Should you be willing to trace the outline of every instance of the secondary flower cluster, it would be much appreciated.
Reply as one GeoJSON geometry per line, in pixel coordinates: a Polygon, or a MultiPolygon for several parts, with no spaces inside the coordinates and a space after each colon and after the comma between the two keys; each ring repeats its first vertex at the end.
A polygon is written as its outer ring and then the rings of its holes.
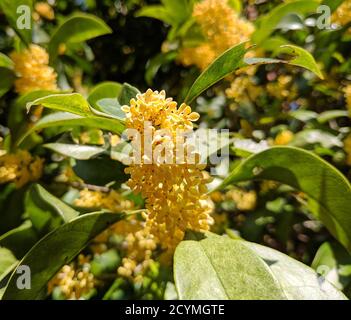
{"type": "Polygon", "coordinates": [[[239,16],[229,4],[227,0],[206,0],[195,4],[193,11],[193,16],[201,29],[206,41],[197,47],[184,48],[180,54],[179,59],[185,66],[194,65],[198,66],[202,70],[206,68],[215,58],[231,47],[245,41],[249,40],[254,28],[252,24],[239,16]]]}
{"type": "Polygon", "coordinates": [[[38,180],[41,177],[43,168],[43,160],[38,157],[34,157],[27,151],[23,150],[19,150],[15,153],[2,155],[0,158],[0,184],[11,182],[15,182],[17,189],[23,186],[29,182],[38,180]]]}
{"type": "Polygon", "coordinates": [[[48,292],[49,294],[53,293],[56,288],[59,290],[59,295],[63,296],[65,299],[74,300],[78,300],[84,298],[84,296],[89,294],[94,288],[96,283],[94,276],[90,271],[90,267],[89,258],[88,258],[81,254],[78,258],[77,262],[72,263],[63,267],[58,273],[48,284],[48,292]]]}
{"type": "MultiPolygon", "coordinates": [[[[207,189],[206,185],[209,181],[208,176],[203,173],[204,165],[197,162],[193,164],[184,163],[166,164],[156,161],[149,163],[144,156],[142,163],[132,164],[125,170],[130,176],[128,184],[133,191],[140,194],[145,198],[147,211],[145,215],[147,232],[151,234],[159,245],[171,256],[178,243],[183,240],[186,229],[199,230],[208,230],[211,219],[209,215],[211,208],[207,194],[207,189]]],[[[137,95],[137,98],[130,101],[130,106],[124,106],[123,109],[126,113],[126,128],[138,130],[143,140],[145,125],[153,134],[152,148],[156,148],[161,143],[167,143],[170,147],[167,152],[176,153],[177,138],[180,130],[188,132],[193,130],[192,122],[198,119],[199,115],[192,111],[190,107],[184,104],[177,108],[177,103],[170,98],[166,98],[165,92],[153,91],[149,89],[146,93],[137,95]],[[169,134],[162,136],[165,129],[169,134]]]]}
{"type": "Polygon", "coordinates": [[[351,22],[351,0],[345,0],[347,1],[343,1],[341,5],[336,9],[331,18],[333,23],[335,23],[341,26],[343,26],[351,22]]]}
{"type": "Polygon", "coordinates": [[[35,44],[31,44],[28,49],[26,49],[20,52],[11,52],[11,58],[14,63],[14,68],[15,72],[18,77],[15,82],[15,88],[18,93],[22,94],[37,90],[57,90],[57,85],[56,81],[57,75],[53,68],[48,65],[49,61],[49,56],[45,49],[35,44]]]}

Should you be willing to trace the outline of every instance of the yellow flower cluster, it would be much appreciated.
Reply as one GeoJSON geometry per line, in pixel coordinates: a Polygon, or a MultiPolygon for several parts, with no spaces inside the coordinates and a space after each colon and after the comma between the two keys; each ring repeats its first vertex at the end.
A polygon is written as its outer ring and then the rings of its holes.
{"type": "Polygon", "coordinates": [[[268,83],[266,87],[267,88],[267,92],[273,97],[277,99],[283,100],[288,98],[292,100],[297,97],[297,90],[296,86],[292,83],[293,79],[293,77],[289,75],[282,75],[278,76],[277,81],[268,83]]]}
{"type": "Polygon", "coordinates": [[[118,232],[114,229],[115,234],[126,234],[123,244],[123,248],[126,252],[126,257],[122,261],[122,265],[118,269],[118,274],[127,278],[133,279],[136,282],[141,281],[143,275],[153,261],[152,256],[153,252],[156,248],[156,243],[153,237],[145,227],[145,223],[131,218],[131,221],[122,221],[116,224],[116,227],[121,230],[118,232]],[[129,223],[135,225],[133,226],[139,230],[126,233],[128,230],[128,226],[124,226],[129,223]]]}
{"type": "Polygon", "coordinates": [[[42,17],[48,20],[52,20],[55,18],[55,14],[53,9],[48,3],[44,2],[37,2],[35,5],[35,11],[33,15],[33,17],[35,20],[39,20],[40,17],[42,17]]]}
{"type": "Polygon", "coordinates": [[[346,162],[350,167],[351,165],[351,134],[349,134],[347,138],[344,141],[344,149],[346,153],[346,162]]]}
{"type": "Polygon", "coordinates": [[[294,133],[289,130],[285,130],[281,132],[275,137],[274,144],[275,145],[286,145],[290,143],[294,138],[294,133]]]}
{"type": "Polygon", "coordinates": [[[56,287],[58,287],[65,298],[69,300],[78,300],[84,298],[84,295],[87,295],[95,287],[96,281],[93,274],[90,271],[90,266],[89,259],[83,255],[79,255],[77,262],[74,262],[69,265],[65,265],[56,275],[54,278],[49,281],[48,286],[48,294],[51,294],[56,287]]]}
{"type": "Polygon", "coordinates": [[[186,66],[195,65],[204,70],[212,61],[226,50],[233,46],[245,41],[249,40],[250,37],[254,30],[254,26],[249,22],[240,17],[229,4],[227,0],[205,0],[194,5],[193,16],[198,24],[201,28],[202,32],[206,39],[204,43],[197,47],[191,48],[185,48],[180,52],[179,61],[186,66]]]}
{"type": "Polygon", "coordinates": [[[49,56],[45,49],[37,45],[31,44],[28,49],[26,49],[21,52],[12,52],[10,56],[13,61],[15,66],[14,68],[18,78],[15,82],[15,88],[18,93],[22,94],[36,90],[57,90],[57,85],[56,81],[57,75],[54,70],[48,65],[49,61],[49,56]]]}
{"type": "Polygon", "coordinates": [[[255,209],[257,200],[257,195],[255,191],[254,190],[248,191],[243,190],[238,188],[234,188],[226,193],[225,198],[228,200],[233,200],[235,203],[237,209],[241,211],[249,211],[255,209]]]}
{"type": "Polygon", "coordinates": [[[6,154],[0,157],[0,184],[11,182],[15,183],[17,188],[21,187],[29,182],[38,180],[41,177],[43,168],[43,160],[38,157],[32,157],[28,151],[20,150],[13,154],[6,154]]]}
{"type": "Polygon", "coordinates": [[[349,113],[350,118],[351,116],[351,85],[349,85],[345,87],[344,90],[346,102],[349,113]]]}
{"type": "Polygon", "coordinates": [[[134,204],[130,201],[124,198],[121,194],[114,190],[110,190],[107,194],[99,191],[93,191],[86,189],[80,191],[80,196],[75,201],[75,205],[79,207],[86,208],[92,208],[94,209],[101,208],[109,210],[109,211],[118,213],[123,211],[132,209],[134,204]]]}
{"type": "MultiPolygon", "coordinates": [[[[118,222],[102,233],[94,239],[94,243],[90,248],[96,253],[100,253],[106,250],[106,243],[111,235],[116,235],[123,236],[124,240],[122,246],[126,254],[126,258],[123,258],[122,265],[117,271],[120,275],[137,281],[141,279],[145,271],[153,260],[151,259],[153,251],[157,246],[153,238],[145,228],[145,222],[137,220],[134,216],[131,218],[118,222]]],[[[80,197],[75,200],[75,205],[86,208],[104,208],[116,213],[128,210],[133,209],[134,205],[131,201],[124,198],[121,194],[116,191],[112,190],[108,193],[104,193],[97,191],[92,191],[85,189],[80,192],[80,197]]]]}
{"type": "Polygon", "coordinates": [[[335,23],[341,26],[343,26],[351,22],[351,0],[345,0],[335,11],[332,15],[331,19],[333,23],[335,23]]]}
{"type": "MultiPolygon", "coordinates": [[[[145,198],[147,211],[145,215],[147,232],[154,236],[155,240],[171,257],[175,248],[179,242],[183,240],[186,229],[191,229],[196,231],[208,230],[211,219],[209,215],[211,209],[208,203],[207,189],[206,184],[210,179],[202,172],[204,165],[198,163],[190,164],[186,161],[182,163],[166,164],[156,159],[150,164],[145,162],[146,158],[142,157],[141,163],[133,163],[126,169],[126,173],[130,174],[129,186],[134,192],[139,193],[145,198]]],[[[190,132],[193,127],[192,122],[198,120],[199,114],[192,112],[191,108],[184,103],[177,109],[177,103],[170,98],[166,98],[165,92],[153,91],[149,89],[146,93],[137,95],[137,98],[130,101],[130,105],[122,108],[126,115],[126,128],[138,130],[141,136],[140,140],[144,141],[144,132],[152,131],[152,150],[156,149],[160,143],[168,143],[168,151],[176,158],[177,132],[181,131],[190,132]],[[164,129],[169,133],[163,136],[164,129]]]]}

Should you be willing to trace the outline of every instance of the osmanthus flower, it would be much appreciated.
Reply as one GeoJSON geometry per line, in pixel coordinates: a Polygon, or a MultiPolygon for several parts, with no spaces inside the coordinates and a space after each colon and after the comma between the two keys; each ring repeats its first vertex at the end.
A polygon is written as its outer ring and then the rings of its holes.
{"type": "MultiPolygon", "coordinates": [[[[344,0],[341,5],[336,9],[332,15],[331,20],[332,22],[341,26],[344,26],[350,22],[351,22],[351,0],[344,0]]],[[[349,31],[347,32],[350,32],[350,28],[349,31]]]]}
{"type": "Polygon", "coordinates": [[[347,165],[351,166],[351,134],[349,134],[344,141],[344,150],[346,154],[346,161],[347,165]]]}
{"type": "Polygon", "coordinates": [[[55,290],[58,290],[57,295],[67,300],[75,300],[84,299],[84,296],[89,295],[94,288],[97,282],[94,276],[90,271],[90,258],[80,254],[78,257],[77,261],[71,263],[71,264],[63,266],[61,270],[56,274],[54,278],[49,281],[47,290],[49,294],[55,294],[55,290]]]}
{"type": "Polygon", "coordinates": [[[205,38],[205,42],[196,47],[183,48],[179,56],[179,61],[186,66],[195,65],[204,70],[212,61],[226,50],[233,46],[250,39],[250,37],[254,30],[254,25],[240,17],[236,11],[229,5],[228,0],[204,0],[204,1],[196,3],[193,10],[193,16],[195,20],[200,27],[205,38]]]}
{"type": "Polygon", "coordinates": [[[15,153],[7,153],[1,156],[0,157],[0,184],[14,182],[17,188],[19,188],[23,186],[29,182],[36,181],[41,177],[43,169],[43,164],[44,160],[32,155],[26,150],[19,150],[15,153]]]}
{"type": "Polygon", "coordinates": [[[289,130],[284,130],[277,135],[274,140],[274,145],[286,145],[290,143],[294,138],[294,133],[289,130]]]}
{"type": "Polygon", "coordinates": [[[57,90],[57,75],[53,68],[49,66],[49,56],[45,49],[32,43],[28,48],[18,52],[12,52],[10,56],[14,63],[14,69],[18,78],[15,81],[15,88],[17,93],[22,94],[37,90],[57,90]]]}
{"type": "Polygon", "coordinates": [[[345,87],[344,90],[346,102],[346,105],[348,109],[350,118],[351,118],[351,85],[349,85],[345,87]]]}
{"type": "Polygon", "coordinates": [[[55,19],[55,14],[53,8],[46,2],[37,2],[34,7],[35,11],[33,14],[34,21],[35,20],[39,20],[40,17],[42,17],[48,20],[52,20],[55,19]]]}
{"type": "MultiPolygon", "coordinates": [[[[145,222],[137,219],[134,215],[115,224],[95,238],[90,248],[95,254],[100,254],[108,249],[107,243],[112,235],[117,235],[123,238],[121,249],[125,256],[122,261],[122,265],[116,271],[122,276],[137,282],[141,280],[143,275],[153,261],[152,256],[156,246],[153,236],[149,233],[145,227],[145,222]]],[[[133,202],[127,199],[120,193],[114,190],[108,192],[94,191],[86,189],[80,191],[80,196],[75,201],[75,205],[82,208],[99,209],[106,209],[112,212],[120,213],[124,211],[134,209],[135,207],[133,202]]]]}
{"type": "MultiPolygon", "coordinates": [[[[189,106],[183,104],[178,108],[176,103],[171,98],[167,98],[164,91],[159,92],[149,89],[143,94],[138,94],[136,98],[130,101],[130,106],[125,106],[121,109],[126,113],[126,127],[137,131],[140,135],[139,139],[142,143],[140,145],[142,157],[137,161],[133,158],[125,172],[131,176],[127,184],[134,192],[139,193],[145,198],[147,211],[143,214],[146,221],[146,230],[170,258],[178,243],[183,240],[185,231],[189,229],[197,231],[208,230],[212,220],[210,216],[211,208],[206,185],[209,181],[208,175],[202,172],[205,165],[200,163],[199,156],[185,140],[182,145],[185,156],[181,162],[177,156],[179,145],[178,140],[182,133],[188,133],[193,131],[193,122],[199,119],[199,114],[193,112],[189,106]],[[153,154],[164,141],[168,150],[163,153],[163,157],[153,156],[151,160],[144,152],[146,148],[145,141],[149,138],[153,154]],[[170,163],[163,161],[168,153],[174,161],[170,163]],[[152,132],[151,138],[146,136],[147,132],[152,132]],[[186,160],[193,156],[194,162],[186,160]]],[[[139,144],[132,140],[132,144],[139,144]]]]}

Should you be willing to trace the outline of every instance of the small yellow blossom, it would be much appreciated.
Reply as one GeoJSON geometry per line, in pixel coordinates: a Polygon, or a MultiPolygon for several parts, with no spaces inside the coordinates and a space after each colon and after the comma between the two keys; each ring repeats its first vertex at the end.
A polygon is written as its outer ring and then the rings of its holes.
{"type": "Polygon", "coordinates": [[[351,85],[349,85],[345,87],[344,90],[346,102],[349,113],[350,119],[351,117],[351,85]]]}
{"type": "Polygon", "coordinates": [[[98,209],[101,208],[109,210],[109,211],[119,213],[123,211],[133,209],[133,204],[130,200],[126,200],[121,194],[114,190],[110,190],[107,194],[99,191],[93,191],[86,189],[80,191],[79,197],[74,202],[76,206],[84,208],[98,209]]]}
{"type": "Polygon", "coordinates": [[[233,188],[235,189],[229,190],[226,194],[226,199],[229,200],[233,200],[235,203],[237,209],[241,211],[249,211],[255,209],[257,200],[257,195],[255,191],[254,190],[248,191],[243,190],[238,188],[233,188]]]}
{"type": "MultiPolygon", "coordinates": [[[[202,172],[203,166],[198,163],[190,164],[186,162],[169,164],[161,162],[156,158],[150,165],[143,156],[141,163],[133,163],[126,169],[126,173],[131,175],[128,185],[134,192],[139,193],[145,198],[147,211],[145,214],[147,231],[152,235],[157,243],[171,256],[178,243],[183,240],[186,229],[191,229],[196,231],[207,230],[212,220],[209,214],[212,210],[209,204],[209,198],[206,194],[207,190],[206,185],[210,179],[202,172]]],[[[149,130],[153,133],[152,149],[155,150],[161,142],[166,142],[170,147],[170,152],[175,158],[177,141],[177,131],[188,132],[192,130],[193,126],[192,122],[198,120],[199,115],[191,110],[190,106],[183,104],[177,109],[177,103],[170,98],[166,98],[165,91],[157,92],[149,89],[146,93],[137,95],[137,98],[130,101],[130,106],[124,106],[123,109],[126,113],[126,128],[139,130],[141,137],[140,141],[144,141],[145,132],[149,130]],[[161,134],[165,129],[170,133],[166,137],[161,134]]],[[[144,144],[141,149],[144,155],[144,144]]]]}
{"type": "Polygon", "coordinates": [[[36,157],[32,157],[28,151],[20,150],[13,154],[6,154],[0,157],[0,184],[11,182],[15,182],[17,189],[32,181],[37,181],[41,177],[43,168],[43,159],[36,157]]]}
{"type": "Polygon", "coordinates": [[[335,11],[332,15],[331,19],[333,23],[335,23],[341,26],[343,26],[351,22],[351,0],[345,0],[335,11]]]}
{"type": "Polygon", "coordinates": [[[293,78],[289,75],[279,75],[276,82],[270,82],[266,85],[267,91],[271,96],[277,99],[283,100],[289,98],[289,100],[294,100],[297,96],[297,89],[296,85],[292,83],[293,78]]]}
{"type": "Polygon", "coordinates": [[[186,66],[194,64],[198,66],[202,70],[206,68],[212,61],[226,50],[233,46],[250,39],[250,37],[254,30],[253,25],[249,22],[238,16],[237,12],[229,5],[227,0],[205,0],[195,4],[193,11],[193,16],[195,20],[200,27],[205,38],[206,39],[204,43],[197,47],[191,48],[184,48],[180,53],[178,60],[186,66]]]}
{"type": "Polygon", "coordinates": [[[344,141],[344,149],[346,153],[346,162],[350,167],[351,165],[351,134],[349,134],[347,138],[344,141]]]}
{"type": "Polygon", "coordinates": [[[48,284],[48,292],[50,295],[53,291],[58,286],[61,292],[67,300],[77,300],[82,299],[84,295],[89,294],[91,290],[95,288],[96,282],[94,276],[90,271],[90,259],[80,254],[77,261],[72,263],[68,265],[63,266],[62,268],[56,275],[48,284]]]}
{"type": "Polygon", "coordinates": [[[294,133],[289,130],[285,130],[281,132],[275,137],[274,144],[277,145],[286,145],[290,143],[294,138],[294,133]]]}
{"type": "Polygon", "coordinates": [[[45,49],[37,45],[31,44],[28,49],[26,49],[20,52],[12,52],[10,56],[13,61],[15,66],[14,68],[15,72],[18,77],[15,82],[15,88],[18,93],[22,94],[36,90],[57,90],[57,85],[56,81],[57,75],[53,68],[48,65],[49,61],[49,57],[45,49]]]}
{"type": "Polygon", "coordinates": [[[48,3],[44,2],[37,2],[35,5],[35,10],[38,15],[48,20],[52,20],[55,18],[55,14],[53,9],[48,3]]]}

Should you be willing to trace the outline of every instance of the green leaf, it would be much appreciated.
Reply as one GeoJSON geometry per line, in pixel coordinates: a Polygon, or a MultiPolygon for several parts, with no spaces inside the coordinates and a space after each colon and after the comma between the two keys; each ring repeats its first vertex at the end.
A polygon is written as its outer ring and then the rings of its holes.
{"type": "Polygon", "coordinates": [[[167,8],[161,5],[149,5],[151,6],[146,6],[139,10],[135,15],[137,17],[145,17],[154,18],[162,21],[166,23],[166,24],[173,25],[177,23],[177,22],[167,8]]]}
{"type": "Polygon", "coordinates": [[[290,147],[274,147],[250,157],[234,169],[218,188],[223,188],[228,185],[242,181],[253,180],[273,180],[290,186],[305,193],[309,198],[310,210],[347,249],[351,252],[351,217],[349,213],[349,203],[351,203],[351,188],[350,184],[344,176],[334,167],[322,159],[310,152],[301,149],[290,147]]]}
{"type": "Polygon", "coordinates": [[[221,55],[211,64],[208,67],[195,81],[189,91],[185,100],[187,103],[191,103],[194,99],[207,89],[239,68],[245,66],[245,62],[243,61],[245,53],[250,49],[245,49],[246,43],[242,43],[238,45],[233,47],[226,51],[221,55]]]}
{"type": "Polygon", "coordinates": [[[341,117],[349,117],[349,112],[345,110],[330,110],[323,112],[318,115],[317,119],[319,123],[323,123],[322,124],[334,119],[341,117]]]}
{"type": "Polygon", "coordinates": [[[35,131],[43,129],[52,127],[65,126],[70,127],[81,126],[88,127],[97,128],[110,131],[119,134],[123,133],[125,128],[122,122],[112,119],[95,116],[89,116],[88,118],[73,114],[69,113],[61,112],[53,113],[43,117],[29,130],[17,141],[17,145],[20,145],[24,140],[27,137],[35,131]]]}
{"type": "Polygon", "coordinates": [[[320,246],[312,263],[312,268],[316,270],[320,274],[327,280],[332,283],[336,287],[342,290],[346,288],[351,282],[351,256],[342,246],[335,242],[332,243],[326,242],[320,246]]]}
{"type": "Polygon", "coordinates": [[[315,13],[321,1],[307,0],[291,1],[277,6],[267,14],[258,20],[258,25],[256,28],[256,30],[251,37],[252,43],[257,44],[261,43],[271,35],[281,20],[288,14],[296,13],[297,14],[315,13]]]}
{"type": "Polygon", "coordinates": [[[198,234],[195,237],[197,241],[189,240],[181,242],[176,250],[174,260],[174,276],[179,298],[189,300],[195,299],[206,300],[245,300],[328,299],[346,299],[343,295],[327,282],[320,286],[316,272],[299,262],[275,250],[241,240],[237,240],[210,234],[206,236],[198,234]]]}
{"type": "Polygon", "coordinates": [[[2,68],[6,68],[12,70],[13,70],[14,64],[12,60],[6,55],[0,52],[0,67],[2,68]]]}
{"type": "Polygon", "coordinates": [[[127,176],[124,172],[125,167],[121,162],[111,159],[107,157],[98,158],[82,161],[80,160],[76,161],[76,165],[72,168],[77,176],[84,180],[85,183],[95,185],[104,186],[112,182],[119,184],[119,185],[123,183],[127,180],[127,176]]]}
{"type": "Polygon", "coordinates": [[[88,14],[78,13],[68,18],[54,31],[49,44],[49,53],[51,62],[55,61],[58,55],[58,49],[61,44],[82,42],[99,36],[107,34],[112,32],[109,26],[106,25],[104,21],[93,15],[88,14]]]}
{"type": "Polygon", "coordinates": [[[108,98],[100,100],[96,103],[99,109],[102,113],[97,112],[94,108],[94,113],[102,115],[102,114],[106,117],[110,117],[117,120],[124,121],[126,116],[125,112],[121,111],[121,106],[117,99],[118,98],[108,98]]]}
{"type": "Polygon", "coordinates": [[[31,271],[31,289],[25,290],[19,290],[16,285],[18,274],[14,271],[3,296],[3,300],[32,300],[39,299],[46,290],[47,283],[61,268],[64,265],[68,263],[83,250],[90,241],[109,226],[124,218],[124,215],[120,214],[102,213],[96,213],[86,214],[75,219],[59,227],[40,240],[28,253],[21,261],[18,265],[28,265],[31,271]],[[47,258],[50,253],[50,259],[47,258]]]}
{"type": "Polygon", "coordinates": [[[120,83],[114,82],[102,82],[96,86],[91,90],[87,100],[92,107],[95,108],[99,109],[99,107],[97,104],[98,101],[107,98],[117,98],[119,95],[122,89],[122,85],[120,83]]]}
{"type": "Polygon", "coordinates": [[[15,79],[15,76],[12,70],[8,69],[9,68],[0,67],[0,75],[1,73],[0,82],[0,97],[1,97],[7,92],[11,89],[12,86],[15,79]]]}
{"type": "Polygon", "coordinates": [[[18,262],[18,261],[11,251],[6,248],[0,247],[0,283],[14,268],[18,262]]]}
{"type": "Polygon", "coordinates": [[[38,235],[34,229],[30,220],[26,220],[22,225],[16,228],[11,230],[0,237],[0,246],[6,247],[13,252],[18,259],[21,259],[28,251],[39,239],[38,235]]]}
{"type": "Polygon", "coordinates": [[[339,147],[343,147],[343,142],[336,136],[325,131],[316,129],[305,129],[305,130],[298,132],[294,137],[293,141],[288,144],[296,147],[304,147],[307,145],[319,144],[325,148],[331,148],[336,146],[339,147]]]}
{"type": "Polygon", "coordinates": [[[26,107],[28,112],[32,106],[41,105],[47,108],[59,111],[69,112],[77,115],[84,116],[93,115],[89,104],[83,96],[77,93],[70,93],[68,94],[55,94],[43,97],[37,99],[32,102],[28,103],[26,107]]]}
{"type": "Polygon", "coordinates": [[[43,145],[43,146],[53,151],[65,156],[80,160],[87,160],[95,156],[104,152],[105,152],[105,149],[101,147],[85,145],[68,144],[60,143],[51,143],[43,145]]]}
{"type": "Polygon", "coordinates": [[[29,44],[32,42],[32,16],[31,16],[33,4],[33,0],[0,0],[0,9],[5,15],[11,27],[13,28],[24,43],[29,44]],[[17,22],[21,23],[21,27],[23,22],[22,20],[29,18],[30,20],[30,28],[18,28],[17,22]]]}
{"type": "Polygon", "coordinates": [[[22,95],[15,100],[11,106],[11,112],[9,113],[9,117],[8,124],[11,130],[12,130],[12,134],[18,132],[20,125],[22,125],[26,116],[26,108],[27,104],[37,99],[54,94],[55,92],[54,91],[42,90],[38,90],[36,91],[32,91],[22,95]]]}
{"type": "Polygon", "coordinates": [[[122,89],[118,98],[120,105],[129,105],[131,99],[137,97],[135,96],[141,92],[136,88],[127,83],[124,83],[122,89]]]}
{"type": "Polygon", "coordinates": [[[291,55],[293,55],[293,58],[287,61],[288,64],[297,66],[302,67],[312,72],[317,75],[320,79],[325,79],[315,60],[311,54],[309,52],[302,48],[297,46],[291,45],[283,45],[285,46],[281,46],[277,53],[285,53],[291,55]]]}
{"type": "Polygon", "coordinates": [[[302,48],[291,45],[287,45],[281,46],[277,53],[286,53],[293,56],[287,60],[267,58],[245,58],[245,54],[253,48],[245,48],[248,42],[244,42],[229,49],[213,61],[201,74],[195,81],[189,91],[185,100],[187,103],[191,103],[194,99],[207,89],[233,72],[241,68],[252,65],[279,63],[284,63],[293,65],[303,67],[313,72],[321,78],[324,79],[312,55],[302,48]]]}
{"type": "Polygon", "coordinates": [[[38,184],[34,184],[36,185],[31,186],[27,194],[26,199],[26,213],[31,220],[34,228],[42,235],[47,233],[53,230],[62,224],[70,221],[78,216],[79,212],[75,210],[66,204],[56,197],[51,194],[38,184]]]}

